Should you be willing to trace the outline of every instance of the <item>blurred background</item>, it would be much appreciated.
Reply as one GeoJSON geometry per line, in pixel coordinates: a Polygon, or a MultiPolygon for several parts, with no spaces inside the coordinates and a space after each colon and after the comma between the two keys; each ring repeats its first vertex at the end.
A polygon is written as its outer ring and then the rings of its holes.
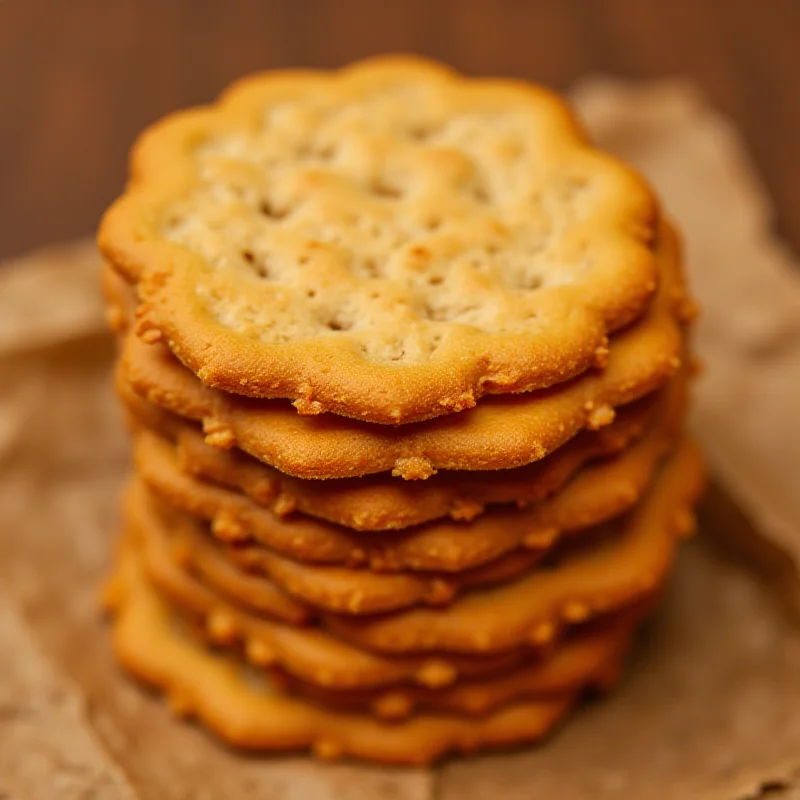
{"type": "Polygon", "coordinates": [[[175,108],[209,101],[234,78],[259,69],[292,66],[337,66],[367,55],[400,50],[437,57],[467,73],[506,75],[537,80],[562,91],[584,73],[600,71],[636,79],[681,75],[695,80],[715,104],[738,124],[777,206],[779,232],[800,248],[800,3],[796,0],[260,0],[0,0],[0,259],[34,246],[93,232],[104,208],[122,188],[127,151],[138,130],[175,108]]]}

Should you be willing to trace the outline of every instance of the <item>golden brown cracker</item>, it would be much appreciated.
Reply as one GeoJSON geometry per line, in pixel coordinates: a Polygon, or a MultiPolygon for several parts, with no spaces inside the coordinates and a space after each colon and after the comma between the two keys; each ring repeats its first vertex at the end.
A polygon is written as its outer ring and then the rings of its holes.
{"type": "Polygon", "coordinates": [[[199,719],[230,745],[251,750],[311,749],[319,758],[353,756],[390,763],[417,764],[428,763],[451,751],[470,752],[485,748],[511,745],[541,739],[568,710],[575,698],[571,695],[510,705],[486,717],[475,719],[455,716],[421,715],[401,723],[379,722],[368,715],[350,714],[327,710],[315,704],[277,692],[266,680],[246,672],[243,664],[223,654],[215,654],[180,633],[171,619],[170,612],[132,564],[125,564],[125,588],[115,613],[113,643],[117,658],[134,676],[162,690],[175,714],[199,719]]]}
{"type": "MultiPolygon", "coordinates": [[[[506,653],[470,657],[434,655],[401,657],[386,657],[354,647],[315,626],[298,627],[267,618],[235,604],[210,588],[177,562],[163,540],[134,514],[126,520],[130,533],[130,551],[135,553],[148,580],[170,603],[202,624],[209,642],[219,645],[240,648],[250,662],[260,667],[277,666],[304,680],[321,686],[341,689],[364,688],[409,682],[427,686],[445,686],[462,676],[489,675],[523,662],[531,654],[522,647],[506,653]]],[[[128,512],[135,511],[138,506],[129,507],[128,512]]],[[[110,592],[112,599],[120,593],[110,592]]]]}
{"type": "Polygon", "coordinates": [[[492,504],[513,503],[521,507],[540,500],[555,492],[587,462],[619,452],[642,436],[657,420],[671,396],[687,378],[683,369],[665,387],[617,411],[614,422],[596,431],[584,430],[545,459],[526,466],[508,470],[456,472],[442,471],[423,482],[402,481],[385,474],[325,481],[312,481],[294,478],[262,463],[237,448],[222,450],[207,445],[198,426],[144,401],[120,380],[118,388],[126,409],[138,423],[158,432],[175,443],[182,470],[196,477],[242,491],[280,516],[299,512],[356,530],[398,530],[445,517],[460,521],[470,521],[492,504]]]}
{"type": "Polygon", "coordinates": [[[584,431],[543,460],[527,466],[509,470],[458,472],[441,472],[424,481],[401,481],[386,475],[324,481],[311,481],[293,478],[265,465],[238,449],[222,451],[207,445],[196,426],[182,420],[176,439],[181,463],[185,470],[202,478],[232,485],[283,516],[298,511],[359,531],[399,530],[446,517],[459,521],[471,521],[489,505],[512,503],[522,506],[535,502],[555,492],[585,463],[620,451],[643,434],[652,421],[658,404],[654,399],[666,390],[660,390],[620,410],[612,424],[598,431],[584,431]]]}
{"type": "Polygon", "coordinates": [[[687,445],[671,462],[652,493],[613,540],[590,551],[571,555],[549,572],[538,571],[530,580],[517,581],[498,590],[477,592],[421,621],[418,610],[382,616],[355,630],[351,619],[324,614],[324,626],[371,648],[387,640],[383,628],[389,627],[389,640],[395,641],[405,625],[412,635],[404,638],[405,645],[414,637],[413,648],[430,646],[419,630],[421,624],[434,631],[438,648],[462,649],[466,652],[385,655],[353,646],[317,628],[295,628],[260,618],[230,604],[178,567],[161,541],[144,527],[138,530],[139,548],[148,578],[178,606],[204,622],[211,640],[230,646],[241,644],[250,660],[258,664],[282,667],[298,677],[320,685],[342,689],[413,681],[430,686],[446,685],[461,676],[488,674],[521,663],[534,650],[553,646],[566,627],[640,600],[656,590],[672,557],[674,534],[687,533],[685,527],[691,520],[690,506],[703,478],[695,449],[687,445]],[[493,649],[486,653],[487,632],[493,649]],[[498,641],[509,648],[499,653],[498,641]]]}
{"type": "Polygon", "coordinates": [[[298,514],[280,518],[245,495],[201,481],[182,472],[171,444],[146,430],[139,431],[134,454],[140,476],[164,501],[194,516],[210,521],[216,536],[230,541],[245,542],[251,538],[275,551],[296,560],[356,566],[365,564],[376,570],[432,570],[454,572],[477,567],[523,546],[535,552],[550,548],[562,533],[582,530],[628,510],[641,495],[661,458],[668,452],[682,427],[687,385],[675,385],[660,421],[649,433],[617,456],[588,465],[556,494],[525,509],[493,509],[468,523],[442,520],[391,534],[358,533],[298,514]]]}
{"type": "Polygon", "coordinates": [[[626,611],[602,622],[579,630],[541,658],[496,675],[483,678],[459,681],[447,687],[398,686],[388,689],[338,691],[324,689],[274,669],[270,675],[283,690],[315,701],[329,708],[348,711],[368,712],[382,719],[399,720],[418,713],[451,713],[469,715],[484,715],[508,704],[530,699],[539,699],[567,694],[592,686],[603,689],[609,688],[619,676],[632,641],[635,623],[642,613],[637,607],[634,614],[626,611]]]}
{"type": "Polygon", "coordinates": [[[337,613],[354,614],[371,614],[397,610],[421,604],[445,605],[463,591],[506,581],[531,568],[544,554],[543,550],[518,549],[484,565],[457,573],[413,572],[385,574],[369,570],[301,563],[282,556],[267,548],[259,546],[240,547],[233,545],[224,549],[213,545],[211,535],[207,528],[189,516],[171,509],[151,495],[135,481],[131,488],[142,523],[163,539],[173,543],[177,558],[195,569],[205,582],[244,605],[262,610],[257,602],[261,593],[267,594],[262,603],[268,612],[288,621],[301,621],[308,617],[307,605],[337,613]],[[287,618],[288,610],[280,609],[280,616],[275,609],[275,585],[298,601],[297,620],[287,618]]]}
{"type": "Polygon", "coordinates": [[[426,479],[439,470],[491,470],[518,467],[543,459],[584,428],[599,428],[612,422],[615,408],[643,397],[660,386],[680,367],[684,346],[679,307],[684,296],[676,235],[665,226],[659,239],[660,284],[654,303],[641,319],[613,337],[605,369],[589,371],[562,386],[540,392],[486,398],[472,410],[402,427],[370,425],[336,416],[299,417],[285,401],[245,399],[203,386],[190,371],[182,367],[162,344],[146,345],[138,336],[126,336],[120,363],[121,379],[142,398],[173,413],[203,423],[207,443],[224,450],[237,446],[284,473],[303,478],[344,478],[389,471],[406,479],[426,479]]]}
{"type": "Polygon", "coordinates": [[[502,583],[528,571],[544,557],[546,551],[519,548],[479,566],[456,573],[421,572],[417,571],[385,573],[364,569],[308,564],[283,557],[264,547],[254,546],[240,548],[234,547],[229,548],[230,558],[244,567],[267,576],[286,591],[304,602],[324,610],[336,613],[360,615],[396,611],[418,605],[443,606],[465,591],[502,583]]]}
{"type": "Polygon", "coordinates": [[[463,595],[444,609],[415,609],[374,617],[325,616],[326,626],[357,646],[388,654],[433,651],[468,653],[490,653],[516,647],[527,641],[537,642],[556,636],[560,628],[627,605],[655,590],[665,580],[676,553],[676,538],[693,522],[692,508],[704,484],[703,462],[695,445],[687,440],[669,461],[641,502],[622,520],[614,524],[615,534],[572,553],[549,569],[536,569],[517,580],[492,588],[463,595]]]}
{"type": "Polygon", "coordinates": [[[570,378],[601,362],[609,334],[637,318],[650,299],[657,280],[652,248],[659,209],[647,184],[613,158],[591,148],[563,101],[540,87],[510,81],[469,79],[422,59],[383,58],[334,72],[274,72],[242,81],[213,105],[170,116],[147,131],[133,150],[129,187],[104,218],[98,241],[105,256],[139,287],[139,335],[149,341],[163,340],[207,385],[258,398],[291,398],[300,414],[313,415],[328,411],[367,421],[395,424],[418,421],[471,408],[482,395],[539,390],[570,378]]]}
{"type": "Polygon", "coordinates": [[[208,535],[203,535],[188,520],[180,524],[178,520],[158,513],[145,487],[134,478],[127,487],[124,499],[124,514],[129,523],[140,529],[146,528],[148,536],[160,538],[160,547],[169,552],[174,561],[234,603],[291,624],[302,624],[311,620],[315,613],[309,607],[282,589],[272,581],[266,581],[239,568],[227,557],[223,546],[208,535]]]}

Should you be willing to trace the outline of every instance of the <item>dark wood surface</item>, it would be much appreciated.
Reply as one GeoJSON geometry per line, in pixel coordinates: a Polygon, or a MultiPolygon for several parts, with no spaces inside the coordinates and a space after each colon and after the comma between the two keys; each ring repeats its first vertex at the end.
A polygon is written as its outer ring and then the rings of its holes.
{"type": "Polygon", "coordinates": [[[103,209],[122,187],[127,149],[140,128],[172,109],[209,100],[235,77],[253,70],[290,65],[333,66],[370,54],[389,51],[412,51],[438,57],[469,73],[504,74],[538,80],[562,90],[586,71],[599,70],[636,78],[680,74],[693,78],[739,126],[777,204],[779,230],[800,248],[800,102],[800,2],[794,0],[461,0],[0,0],[0,258],[36,245],[92,232],[103,209]]]}

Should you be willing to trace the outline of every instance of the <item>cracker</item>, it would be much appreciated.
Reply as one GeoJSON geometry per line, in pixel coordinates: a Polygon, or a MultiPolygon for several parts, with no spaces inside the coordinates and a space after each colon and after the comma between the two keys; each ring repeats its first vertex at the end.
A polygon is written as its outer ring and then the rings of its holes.
{"type": "Polygon", "coordinates": [[[277,552],[298,560],[356,566],[365,564],[375,570],[430,570],[455,572],[480,566],[523,546],[537,552],[551,547],[561,534],[582,530],[628,510],[641,495],[658,463],[674,442],[682,425],[686,395],[686,382],[679,380],[673,384],[660,422],[644,437],[614,457],[588,465],[556,494],[525,509],[496,509],[467,523],[441,520],[393,534],[358,533],[301,515],[281,518],[243,494],[202,482],[182,472],[171,445],[145,429],[138,432],[134,454],[140,477],[169,504],[199,518],[208,520],[218,537],[243,543],[251,538],[277,552]]]}
{"type": "Polygon", "coordinates": [[[399,481],[386,474],[326,481],[309,481],[292,477],[262,463],[237,448],[224,451],[206,444],[202,433],[196,425],[142,400],[120,380],[118,388],[126,409],[138,424],[151,428],[175,443],[182,470],[196,477],[242,491],[280,517],[299,512],[356,530],[398,530],[445,517],[460,521],[471,521],[491,504],[514,503],[521,507],[540,500],[556,491],[587,462],[619,452],[642,435],[654,422],[684,376],[681,372],[664,388],[619,409],[613,422],[597,431],[583,431],[542,461],[510,470],[459,472],[443,471],[422,482],[399,481]]]}
{"type": "Polygon", "coordinates": [[[260,613],[291,624],[302,624],[310,621],[315,614],[307,605],[294,598],[272,581],[265,581],[239,568],[227,558],[223,546],[207,535],[203,537],[188,521],[181,525],[173,518],[161,517],[153,507],[146,489],[135,479],[128,484],[123,503],[125,517],[131,524],[147,528],[148,535],[160,536],[164,549],[168,548],[174,560],[231,601],[260,613]]]}
{"type": "Polygon", "coordinates": [[[485,715],[508,704],[528,699],[539,699],[568,694],[589,686],[605,690],[611,687],[620,674],[632,642],[635,624],[643,616],[643,608],[635,607],[602,622],[584,627],[543,657],[523,666],[486,678],[459,681],[447,687],[433,689],[417,686],[402,686],[389,689],[338,691],[322,689],[274,669],[270,674],[273,680],[285,691],[311,699],[329,708],[347,711],[367,712],[386,720],[400,720],[421,712],[485,715]]]}
{"type": "Polygon", "coordinates": [[[665,225],[659,238],[660,285],[657,295],[647,314],[613,338],[605,369],[593,370],[554,390],[485,399],[473,410],[399,428],[366,424],[331,415],[313,418],[298,416],[284,401],[248,400],[203,386],[190,371],[182,368],[163,344],[147,344],[133,334],[126,337],[120,363],[121,379],[144,399],[178,415],[203,422],[207,443],[225,450],[237,446],[283,472],[301,478],[344,478],[389,471],[406,479],[428,478],[438,470],[490,470],[517,467],[538,461],[568,441],[583,428],[599,428],[613,421],[613,409],[638,399],[658,388],[678,370],[683,354],[683,332],[680,320],[685,299],[676,235],[665,225]]]}
{"type": "Polygon", "coordinates": [[[245,672],[241,663],[225,655],[214,654],[178,632],[168,609],[147,584],[133,562],[125,565],[125,587],[115,615],[113,641],[116,657],[132,674],[163,691],[176,715],[197,718],[229,744],[249,750],[311,749],[320,758],[351,756],[399,764],[426,764],[452,751],[467,752],[540,740],[573,705],[574,695],[518,703],[479,719],[458,716],[422,715],[398,724],[388,724],[364,715],[335,712],[276,691],[268,682],[245,672]]]}
{"type": "Polygon", "coordinates": [[[200,564],[199,574],[205,582],[246,606],[258,607],[250,598],[258,599],[259,586],[268,587],[267,612],[277,616],[272,596],[276,586],[298,600],[306,615],[286,621],[302,621],[309,617],[305,604],[337,613],[367,614],[391,611],[420,604],[443,605],[465,590],[508,580],[531,568],[544,554],[543,550],[519,549],[479,567],[453,574],[428,572],[384,574],[367,570],[306,564],[283,557],[265,547],[213,547],[209,530],[190,517],[168,508],[135,481],[130,492],[131,510],[152,533],[173,544],[177,557],[187,565],[200,564]],[[254,572],[270,580],[266,581],[254,576],[254,572]]]}
{"type": "Polygon", "coordinates": [[[227,646],[241,645],[250,661],[263,666],[278,666],[311,683],[339,689],[390,685],[410,681],[429,686],[445,686],[460,677],[495,674],[525,661],[534,652],[553,646],[569,627],[651,596],[663,579],[674,552],[674,535],[686,533],[691,520],[690,505],[701,485],[702,473],[696,451],[688,444],[671,463],[647,500],[606,545],[570,557],[550,571],[538,571],[531,580],[511,584],[503,589],[473,594],[426,620],[442,641],[458,638],[458,647],[472,652],[399,653],[383,654],[346,641],[375,637],[369,626],[394,623],[394,634],[405,625],[419,640],[420,612],[413,611],[374,618],[365,630],[355,630],[344,617],[325,614],[322,619],[324,626],[345,636],[339,639],[316,627],[298,628],[263,619],[224,600],[176,564],[163,541],[146,528],[134,529],[142,563],[150,581],[176,605],[204,623],[211,640],[227,646]],[[493,637],[489,644],[506,646],[508,650],[485,652],[487,632],[493,637]],[[478,627],[462,628],[460,639],[456,627],[466,624],[478,627]]]}
{"type": "Polygon", "coordinates": [[[170,116],[143,134],[133,151],[129,187],[105,216],[98,239],[104,255],[139,287],[139,334],[149,340],[162,339],[208,386],[260,398],[291,398],[300,414],[314,415],[329,411],[362,420],[392,424],[414,422],[471,408],[482,395],[539,390],[575,376],[603,360],[608,334],[633,321],[643,311],[657,283],[652,248],[658,211],[655,197],[643,181],[615,159],[591,148],[563,101],[540,87],[509,81],[468,79],[430,62],[409,58],[371,60],[337,72],[275,72],[242,81],[213,105],[170,116]]]}
{"type": "Polygon", "coordinates": [[[643,500],[616,527],[616,534],[569,555],[549,570],[535,570],[521,578],[492,589],[467,594],[443,609],[416,609],[375,617],[350,617],[326,615],[326,627],[358,646],[388,654],[433,651],[461,653],[491,653],[519,646],[526,641],[539,641],[556,635],[560,628],[630,604],[652,592],[664,582],[676,554],[676,537],[690,532],[693,524],[692,507],[704,485],[703,462],[696,446],[687,440],[665,467],[643,500]]]}
{"type": "Polygon", "coordinates": [[[541,560],[547,551],[543,548],[535,549],[517,548],[487,563],[457,573],[417,572],[380,573],[369,570],[309,564],[282,557],[266,547],[230,548],[231,557],[244,567],[269,577],[285,590],[302,601],[324,610],[349,615],[373,614],[409,608],[416,605],[444,606],[466,591],[499,584],[527,572],[541,560]]]}
{"type": "MultiPolygon", "coordinates": [[[[277,666],[303,680],[320,686],[342,690],[412,683],[434,687],[448,685],[459,678],[494,674],[518,665],[531,657],[531,648],[521,648],[503,653],[484,656],[434,655],[389,657],[363,650],[337,638],[317,626],[297,627],[264,617],[235,604],[210,588],[174,560],[173,555],[162,539],[146,526],[137,525],[137,519],[129,519],[130,550],[155,589],[174,606],[202,625],[209,642],[222,646],[239,648],[251,663],[260,667],[277,666]]],[[[119,604],[121,591],[118,580],[112,580],[106,595],[110,608],[119,604]]]]}

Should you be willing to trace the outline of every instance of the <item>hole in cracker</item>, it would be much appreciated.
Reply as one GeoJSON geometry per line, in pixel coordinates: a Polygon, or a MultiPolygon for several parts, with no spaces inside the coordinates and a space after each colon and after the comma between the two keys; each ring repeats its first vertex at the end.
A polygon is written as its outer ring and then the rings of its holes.
{"type": "Polygon", "coordinates": [[[422,124],[420,124],[410,127],[407,132],[408,138],[418,142],[424,142],[436,135],[437,130],[434,126],[422,124]]]}
{"type": "Polygon", "coordinates": [[[263,258],[257,259],[254,253],[249,250],[243,250],[241,254],[243,258],[250,266],[255,273],[261,278],[266,280],[272,277],[267,261],[263,258]]]}
{"type": "Polygon", "coordinates": [[[432,274],[427,277],[427,283],[431,286],[436,286],[440,285],[444,282],[444,278],[440,275],[432,274]]]}
{"type": "Polygon", "coordinates": [[[438,331],[432,334],[430,338],[428,346],[429,356],[433,356],[441,344],[443,338],[443,334],[438,331]]]}
{"type": "Polygon", "coordinates": [[[323,144],[313,141],[303,145],[298,149],[297,154],[298,158],[303,159],[315,159],[322,162],[328,162],[332,160],[337,156],[338,152],[334,144],[330,142],[323,144]]]}
{"type": "Polygon", "coordinates": [[[306,296],[313,299],[317,296],[317,292],[315,289],[311,288],[306,290],[306,296]]]}
{"type": "Polygon", "coordinates": [[[479,182],[474,185],[472,191],[472,195],[475,201],[480,204],[487,204],[491,201],[491,197],[487,188],[483,183],[479,182]]]}
{"type": "Polygon", "coordinates": [[[406,353],[405,344],[403,340],[393,340],[385,343],[385,347],[383,349],[383,356],[386,361],[393,362],[399,362],[405,359],[406,353]]]}
{"type": "Polygon", "coordinates": [[[381,277],[382,273],[380,265],[374,257],[369,256],[363,259],[361,263],[362,270],[368,277],[375,278],[381,277]]]}
{"type": "Polygon", "coordinates": [[[353,326],[352,320],[348,319],[340,312],[338,312],[324,322],[325,325],[329,330],[337,332],[342,332],[350,330],[353,326]]]}
{"type": "Polygon", "coordinates": [[[268,200],[262,199],[259,204],[259,210],[261,214],[271,219],[278,220],[284,219],[288,214],[288,210],[280,208],[268,200]]]}
{"type": "Polygon", "coordinates": [[[428,302],[422,305],[420,315],[425,319],[436,322],[450,322],[457,314],[457,310],[447,306],[435,306],[428,302]]]}
{"type": "MultiPolygon", "coordinates": [[[[425,247],[418,245],[413,245],[408,250],[408,255],[411,260],[418,265],[423,265],[423,266],[429,262],[431,258],[431,252],[425,247]]],[[[403,242],[398,242],[399,247],[403,242]]]]}
{"type": "Polygon", "coordinates": [[[383,198],[387,200],[395,200],[401,197],[402,193],[399,188],[382,179],[375,180],[371,187],[371,192],[375,195],[383,198]]]}
{"type": "Polygon", "coordinates": [[[337,155],[337,151],[335,147],[331,144],[326,144],[319,148],[316,152],[318,158],[323,161],[330,161],[334,159],[337,155]]]}
{"type": "Polygon", "coordinates": [[[439,229],[443,223],[443,221],[439,216],[433,216],[424,222],[424,227],[429,231],[435,231],[439,229]]]}
{"type": "Polygon", "coordinates": [[[544,280],[543,276],[537,273],[526,273],[521,276],[519,284],[520,289],[532,291],[540,288],[543,286],[544,280]]]}

